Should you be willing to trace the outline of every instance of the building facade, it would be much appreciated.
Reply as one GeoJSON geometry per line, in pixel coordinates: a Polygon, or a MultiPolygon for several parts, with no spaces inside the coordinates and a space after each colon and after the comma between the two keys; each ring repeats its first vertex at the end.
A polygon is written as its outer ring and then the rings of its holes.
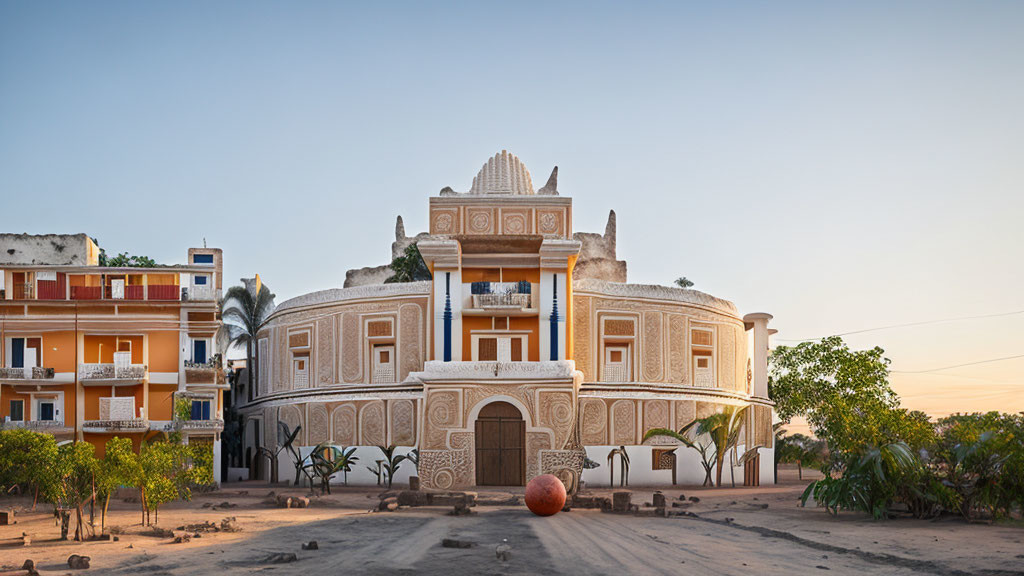
{"type": "MultiPolygon", "coordinates": [[[[418,474],[424,486],[441,489],[479,485],[521,485],[538,474],[579,475],[590,485],[609,484],[610,466],[620,467],[623,450],[630,458],[630,484],[701,483],[703,472],[697,452],[660,439],[642,442],[646,430],[678,427],[728,406],[749,406],[737,455],[757,446],[759,457],[731,471],[749,484],[772,480],[772,405],[767,392],[768,314],[740,315],[734,304],[694,290],[626,283],[626,263],[616,258],[616,223],[613,211],[603,234],[573,232],[572,199],[558,193],[556,167],[544,187],[534,189],[529,171],[517,157],[503,151],[487,161],[465,194],[446,188],[429,200],[429,231],[410,239],[399,216],[392,257],[414,242],[433,275],[428,282],[384,283],[392,273],[388,265],[349,271],[344,288],[307,294],[281,303],[257,338],[254,399],[244,407],[246,455],[256,466],[256,447],[278,448],[278,422],[301,427],[297,442],[306,449],[325,441],[357,448],[361,469],[379,459],[379,444],[419,449],[418,474]],[[586,456],[601,467],[583,470],[586,456]]],[[[355,470],[349,482],[374,482],[374,475],[355,470]]],[[[291,469],[282,456],[281,470],[291,469]]]]}
{"type": "Polygon", "coordinates": [[[102,456],[106,440],[115,436],[131,438],[137,451],[143,439],[178,430],[187,442],[212,442],[215,466],[219,466],[223,391],[227,387],[214,344],[220,322],[218,302],[222,284],[222,255],[219,249],[189,248],[185,265],[148,268],[99,266],[99,248],[87,235],[29,235],[1,234],[0,239],[0,274],[3,280],[0,302],[0,425],[6,428],[20,427],[53,434],[59,440],[89,441],[97,446],[97,454],[102,456]]]}

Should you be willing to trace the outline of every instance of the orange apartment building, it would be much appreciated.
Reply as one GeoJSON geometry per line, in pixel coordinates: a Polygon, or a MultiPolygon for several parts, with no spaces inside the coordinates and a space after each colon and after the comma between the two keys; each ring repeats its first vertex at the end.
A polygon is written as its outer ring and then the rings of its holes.
{"type": "Polygon", "coordinates": [[[90,441],[101,456],[106,440],[115,436],[131,438],[137,450],[142,440],[179,430],[187,442],[211,442],[214,450],[215,478],[220,478],[220,434],[223,429],[223,392],[227,388],[220,359],[214,353],[215,336],[221,325],[218,304],[222,287],[222,250],[196,247],[187,251],[187,264],[149,268],[116,268],[99,266],[99,248],[87,235],[32,235],[0,234],[0,425],[5,428],[20,427],[53,434],[58,440],[90,441]]]}

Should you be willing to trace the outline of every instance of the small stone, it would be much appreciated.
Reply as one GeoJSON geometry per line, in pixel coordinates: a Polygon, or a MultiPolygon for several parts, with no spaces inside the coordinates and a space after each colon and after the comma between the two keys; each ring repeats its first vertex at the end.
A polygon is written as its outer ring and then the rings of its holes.
{"type": "Polygon", "coordinates": [[[70,569],[76,570],[89,569],[91,557],[86,556],[82,556],[75,554],[68,557],[67,563],[70,569]]]}
{"type": "Polygon", "coordinates": [[[503,543],[498,545],[495,550],[496,554],[496,558],[500,561],[509,561],[511,556],[511,548],[508,544],[503,542],[503,543]]]}
{"type": "Polygon", "coordinates": [[[189,534],[184,534],[176,537],[175,536],[174,543],[178,544],[190,542],[191,538],[189,534]]]}
{"type": "Polygon", "coordinates": [[[378,506],[378,511],[385,511],[392,512],[397,510],[399,506],[398,497],[388,497],[381,500],[378,506]]]}
{"type": "Polygon", "coordinates": [[[274,553],[260,561],[263,564],[278,564],[294,562],[298,559],[295,553],[274,553]]]}
{"type": "Polygon", "coordinates": [[[314,540],[311,541],[307,543],[302,543],[302,549],[305,550],[318,550],[318,542],[314,540]]]}
{"type": "Polygon", "coordinates": [[[442,541],[442,547],[449,548],[457,548],[461,549],[470,548],[476,546],[476,542],[466,540],[462,540],[450,538],[443,538],[442,541]]]}
{"type": "Polygon", "coordinates": [[[826,566],[822,565],[817,565],[816,567],[817,569],[826,570],[830,570],[830,568],[826,566]]]}
{"type": "Polygon", "coordinates": [[[693,496],[692,496],[687,499],[691,502],[696,503],[700,502],[700,498],[693,496]]]}
{"type": "Polygon", "coordinates": [[[420,480],[418,476],[411,476],[409,479],[409,489],[413,491],[420,491],[420,480]]]}
{"type": "Polygon", "coordinates": [[[664,508],[666,505],[666,499],[663,493],[659,492],[654,492],[652,499],[652,503],[655,508],[664,508]]]}
{"type": "Polygon", "coordinates": [[[26,559],[23,564],[21,568],[23,570],[33,571],[35,568],[34,561],[30,559],[26,559]]]}
{"type": "Polygon", "coordinates": [[[678,500],[682,501],[686,500],[686,495],[681,493],[678,497],[678,500]]]}

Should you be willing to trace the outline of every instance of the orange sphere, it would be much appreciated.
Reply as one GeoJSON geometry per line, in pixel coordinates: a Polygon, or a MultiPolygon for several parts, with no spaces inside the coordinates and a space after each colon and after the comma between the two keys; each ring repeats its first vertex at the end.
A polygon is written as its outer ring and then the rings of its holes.
{"type": "Polygon", "coordinates": [[[538,516],[550,516],[555,514],[563,508],[567,497],[565,487],[561,480],[552,474],[545,474],[534,478],[528,483],[525,494],[525,501],[529,509],[538,516]]]}

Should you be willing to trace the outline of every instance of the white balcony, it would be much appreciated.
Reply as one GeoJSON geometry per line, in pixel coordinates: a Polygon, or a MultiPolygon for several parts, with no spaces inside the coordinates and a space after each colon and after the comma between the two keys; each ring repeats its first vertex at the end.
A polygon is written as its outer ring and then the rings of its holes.
{"type": "Polygon", "coordinates": [[[148,366],[140,364],[133,364],[117,365],[113,363],[83,363],[79,365],[78,376],[84,385],[103,385],[134,384],[141,383],[145,377],[148,366]]]}

